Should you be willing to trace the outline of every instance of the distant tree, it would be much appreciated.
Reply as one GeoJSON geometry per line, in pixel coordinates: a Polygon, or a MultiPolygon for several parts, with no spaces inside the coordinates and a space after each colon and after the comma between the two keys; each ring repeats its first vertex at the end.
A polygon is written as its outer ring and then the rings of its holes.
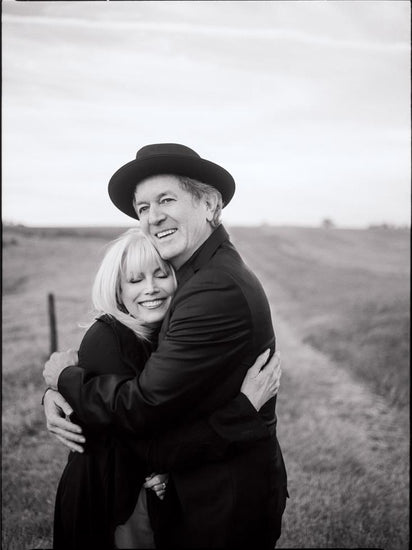
{"type": "Polygon", "coordinates": [[[374,224],[369,226],[369,229],[378,229],[383,230],[396,229],[396,226],[392,224],[384,223],[380,223],[382,224],[374,224]]]}
{"type": "Polygon", "coordinates": [[[325,229],[330,229],[335,227],[335,223],[330,219],[328,218],[324,218],[322,222],[322,227],[325,229]]]}

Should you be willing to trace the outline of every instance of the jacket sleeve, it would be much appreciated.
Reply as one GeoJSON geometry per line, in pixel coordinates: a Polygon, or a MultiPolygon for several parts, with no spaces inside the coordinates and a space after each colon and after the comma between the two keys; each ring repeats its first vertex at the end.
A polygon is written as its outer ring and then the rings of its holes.
{"type": "MultiPolygon", "coordinates": [[[[130,380],[118,375],[103,375],[87,380],[83,369],[76,367],[67,367],[59,377],[58,389],[71,405],[85,424],[99,424],[103,426],[114,426],[143,438],[178,423],[184,424],[185,419],[204,397],[218,387],[231,386],[226,392],[218,391],[226,397],[218,406],[214,419],[212,414],[207,424],[210,429],[228,441],[253,439],[264,430],[264,424],[257,413],[249,407],[246,422],[244,415],[238,415],[239,403],[234,399],[239,393],[240,386],[247,369],[255,359],[251,354],[250,338],[251,333],[250,316],[247,303],[241,292],[230,276],[211,271],[184,286],[176,297],[167,332],[162,339],[156,352],[151,355],[142,374],[130,380]]],[[[240,399],[244,407],[245,400],[240,399]]]]}
{"type": "Polygon", "coordinates": [[[86,381],[95,376],[115,374],[123,378],[123,376],[129,378],[134,376],[134,372],[122,359],[118,339],[114,330],[108,323],[98,320],[86,331],[79,348],[79,367],[83,369],[86,381]]]}
{"type": "MultiPolygon", "coordinates": [[[[85,384],[97,376],[115,375],[118,381],[125,381],[130,379],[135,375],[135,371],[123,360],[115,330],[108,323],[98,320],[86,331],[79,348],[79,367],[82,371],[85,384]]],[[[78,399],[73,399],[73,421],[85,425],[88,431],[93,430],[100,430],[105,427],[100,422],[83,422],[83,418],[81,412],[78,399]]]]}

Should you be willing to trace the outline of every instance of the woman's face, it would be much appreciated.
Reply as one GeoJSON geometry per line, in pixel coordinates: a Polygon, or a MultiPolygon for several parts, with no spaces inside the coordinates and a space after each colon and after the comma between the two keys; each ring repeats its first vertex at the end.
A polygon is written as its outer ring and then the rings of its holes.
{"type": "Polygon", "coordinates": [[[127,273],[121,280],[121,299],[129,314],[144,324],[148,324],[157,323],[163,320],[169,306],[176,287],[175,279],[170,269],[167,272],[153,261],[149,263],[145,270],[139,273],[127,273]]]}

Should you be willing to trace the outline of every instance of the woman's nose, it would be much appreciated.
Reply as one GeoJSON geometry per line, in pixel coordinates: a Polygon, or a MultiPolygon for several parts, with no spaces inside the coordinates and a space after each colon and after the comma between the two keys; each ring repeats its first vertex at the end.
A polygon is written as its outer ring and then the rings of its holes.
{"type": "Polygon", "coordinates": [[[154,294],[158,292],[159,290],[156,284],[156,282],[154,278],[148,278],[146,281],[146,285],[145,292],[148,294],[154,294]]]}

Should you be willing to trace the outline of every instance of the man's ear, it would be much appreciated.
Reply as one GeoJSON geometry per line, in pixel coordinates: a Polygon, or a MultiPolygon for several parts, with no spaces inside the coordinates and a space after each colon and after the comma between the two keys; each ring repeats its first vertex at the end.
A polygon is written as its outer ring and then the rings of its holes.
{"type": "Polygon", "coordinates": [[[206,217],[207,221],[211,222],[213,220],[214,216],[217,206],[218,198],[213,194],[206,196],[206,209],[207,207],[206,213],[206,217]]]}

